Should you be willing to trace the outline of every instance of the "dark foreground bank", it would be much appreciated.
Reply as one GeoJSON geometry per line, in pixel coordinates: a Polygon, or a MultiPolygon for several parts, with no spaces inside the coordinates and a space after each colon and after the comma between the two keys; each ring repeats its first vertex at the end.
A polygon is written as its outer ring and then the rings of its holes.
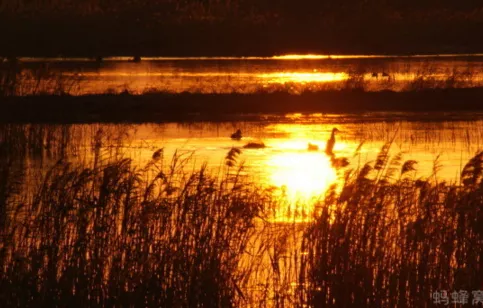
{"type": "Polygon", "coordinates": [[[34,123],[38,122],[75,123],[104,122],[152,122],[198,120],[215,120],[231,114],[282,113],[305,112],[349,112],[386,111],[483,111],[483,88],[469,88],[467,89],[449,89],[406,92],[394,92],[330,91],[295,95],[286,93],[236,94],[193,94],[189,93],[175,94],[160,93],[156,94],[136,95],[123,94],[117,95],[59,96],[37,96],[0,98],[0,122],[5,123],[25,122],[34,123]]]}

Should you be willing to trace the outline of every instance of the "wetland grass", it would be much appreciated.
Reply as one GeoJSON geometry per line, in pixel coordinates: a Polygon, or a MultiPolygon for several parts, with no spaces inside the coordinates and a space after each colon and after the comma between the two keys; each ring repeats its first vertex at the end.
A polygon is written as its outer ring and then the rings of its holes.
{"type": "Polygon", "coordinates": [[[178,154],[165,161],[163,148],[154,152],[149,163],[140,167],[121,155],[105,157],[100,147],[113,146],[102,130],[93,136],[92,151],[98,157],[89,163],[70,161],[69,151],[58,151],[60,159],[30,183],[30,195],[23,190],[22,174],[13,175],[15,169],[9,167],[29,156],[38,155],[21,147],[26,136],[34,135],[44,144],[39,151],[46,151],[46,136],[60,136],[63,132],[37,128],[23,129],[2,127],[1,149],[0,202],[2,216],[0,250],[0,279],[2,303],[9,307],[40,306],[87,306],[104,307],[121,306],[178,307],[302,306],[317,307],[425,307],[431,305],[431,294],[438,290],[481,290],[483,273],[483,152],[479,152],[463,167],[460,183],[446,183],[437,178],[438,165],[435,161],[434,174],[426,178],[416,177],[417,161],[401,161],[401,155],[389,156],[390,143],[384,146],[374,162],[353,170],[340,169],[341,181],[316,202],[310,220],[302,223],[289,220],[283,223],[271,222],[268,217],[283,206],[283,201],[273,197],[271,190],[261,189],[243,177],[238,166],[239,149],[230,150],[221,173],[216,177],[204,166],[186,173],[183,166],[191,162],[191,156],[178,154]]]}
{"type": "Polygon", "coordinates": [[[414,160],[396,164],[397,158],[390,163],[382,151],[374,165],[366,165],[359,171],[348,176],[340,193],[330,192],[319,215],[305,232],[302,247],[305,253],[301,261],[303,268],[299,277],[299,300],[313,307],[431,307],[433,292],[440,290],[467,290],[470,295],[472,290],[480,290],[483,282],[482,277],[483,264],[482,227],[483,185],[481,181],[483,152],[479,153],[467,163],[463,170],[461,184],[451,184],[439,181],[435,178],[416,179],[411,175],[417,164],[414,160]]]}
{"type": "MultiPolygon", "coordinates": [[[[354,71],[348,71],[346,80],[329,83],[292,82],[263,84],[259,83],[225,86],[224,81],[219,83],[203,81],[189,89],[182,89],[167,85],[159,89],[149,87],[145,92],[136,92],[125,85],[122,90],[107,90],[102,94],[88,94],[89,81],[83,77],[81,71],[67,74],[49,67],[49,63],[41,63],[34,67],[24,67],[22,63],[7,63],[0,64],[0,122],[45,123],[140,122],[184,121],[193,119],[216,120],[230,114],[312,112],[348,112],[353,113],[371,111],[474,111],[482,109],[483,89],[474,68],[470,65],[464,70],[450,70],[443,74],[435,73],[436,68],[429,66],[422,66],[410,80],[395,81],[392,77],[379,83],[368,77],[373,67],[362,65],[354,71]]],[[[230,78],[226,78],[226,84],[230,84],[230,78]]],[[[415,71],[411,67],[407,71],[415,71]]]]}
{"type": "Polygon", "coordinates": [[[236,183],[236,177],[228,176],[218,181],[203,168],[190,174],[180,172],[184,157],[176,156],[170,165],[162,169],[158,163],[162,156],[161,150],[155,153],[151,162],[143,169],[136,169],[128,158],[107,163],[97,160],[94,167],[77,167],[62,158],[45,173],[31,199],[24,204],[10,203],[6,211],[8,219],[3,225],[1,254],[2,270],[0,276],[3,303],[9,307],[22,306],[133,306],[144,305],[160,307],[192,306],[207,307],[235,307],[235,301],[242,296],[239,276],[244,274],[239,271],[237,266],[253,230],[253,220],[261,208],[259,194],[236,183]]]}

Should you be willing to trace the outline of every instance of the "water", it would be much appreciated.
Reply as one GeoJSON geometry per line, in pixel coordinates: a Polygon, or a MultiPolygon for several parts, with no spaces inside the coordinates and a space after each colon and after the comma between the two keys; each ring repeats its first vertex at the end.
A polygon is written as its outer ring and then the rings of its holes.
{"type": "MultiPolygon", "coordinates": [[[[310,279],[302,280],[300,274],[309,251],[301,244],[308,231],[305,219],[314,209],[312,200],[322,197],[331,185],[341,185],[347,170],[361,168],[366,163],[373,164],[384,144],[391,143],[390,158],[395,169],[392,180],[405,176],[416,179],[429,177],[458,184],[459,174],[466,163],[479,150],[483,149],[483,113],[366,113],[366,114],[288,114],[251,116],[223,122],[187,122],[161,124],[0,125],[0,146],[6,144],[7,156],[1,156],[0,166],[21,168],[25,187],[11,192],[19,194],[17,202],[20,209],[41,187],[39,181],[61,157],[70,164],[86,167],[96,164],[93,162],[98,147],[100,159],[105,163],[119,159],[132,158],[134,165],[141,169],[152,160],[153,153],[163,148],[162,163],[169,164],[173,156],[186,159],[182,169],[188,174],[205,164],[214,175],[227,171],[226,155],[234,147],[242,149],[229,173],[238,173],[238,166],[245,166],[239,173],[262,190],[273,188],[273,192],[284,195],[288,202],[279,204],[288,208],[275,208],[272,220],[258,221],[252,233],[247,236],[249,245],[241,253],[243,256],[236,265],[241,272],[250,274],[243,290],[248,303],[266,303],[271,306],[278,293],[295,298],[297,289],[310,287],[310,279]],[[333,151],[338,158],[347,158],[349,165],[343,168],[335,168],[323,149],[334,127],[339,129],[333,151]],[[406,160],[417,160],[416,170],[401,175],[401,165],[406,160]],[[263,149],[243,149],[247,142],[263,142],[267,146],[263,149]],[[230,135],[239,128],[242,131],[242,141],[231,140],[230,135]],[[307,151],[308,142],[320,147],[318,151],[307,151]],[[18,148],[27,147],[25,157],[15,152],[18,148]],[[395,158],[401,155],[398,163],[395,158]]],[[[63,206],[63,181],[69,182],[70,175],[66,172],[53,191],[59,204],[42,203],[41,209],[56,208],[55,215],[36,214],[39,211],[35,204],[25,216],[20,215],[18,229],[25,225],[21,220],[38,215],[40,222],[52,217],[53,221],[60,221],[66,225],[65,229],[50,227],[56,224],[45,223],[44,229],[38,230],[34,222],[29,232],[17,231],[17,226],[12,224],[15,235],[23,239],[23,233],[37,247],[36,241],[62,248],[60,255],[68,261],[72,243],[85,231],[74,231],[83,226],[83,211],[63,206]],[[66,240],[49,244],[49,239],[59,237],[66,240]]],[[[391,270],[399,263],[399,248],[402,251],[412,246],[400,245],[415,227],[405,216],[397,224],[384,224],[382,227],[368,220],[373,210],[359,212],[350,223],[362,223],[353,229],[361,231],[365,240],[368,229],[381,238],[380,245],[388,244],[387,254],[381,260],[397,260],[387,265],[391,270]]],[[[119,246],[116,228],[95,228],[102,223],[90,221],[106,210],[99,207],[86,208],[90,216],[85,220],[93,225],[88,234],[91,239],[87,245],[103,248],[97,251],[109,252],[101,256],[102,261],[127,248],[137,249],[137,236],[127,237],[126,244],[119,246]]],[[[156,231],[149,240],[142,238],[146,247],[165,247],[166,251],[145,249],[153,257],[169,255],[172,247],[185,237],[169,237],[159,245],[156,235],[167,228],[160,227],[159,221],[169,221],[141,215],[141,224],[134,219],[132,225],[156,231]]],[[[213,227],[211,222],[196,230],[197,223],[181,225],[182,234],[188,234],[189,243],[203,242],[202,239],[190,239],[213,227]]],[[[211,244],[181,251],[183,260],[196,257],[196,263],[209,259],[205,249],[211,244]]],[[[321,254],[332,256],[332,250],[336,256],[344,243],[344,232],[338,239],[336,231],[329,231],[332,242],[321,254]]],[[[431,246],[439,241],[438,233],[447,232],[458,216],[449,215],[446,223],[434,234],[426,236],[431,246]]],[[[197,222],[197,213],[174,215],[176,228],[183,217],[197,222]]],[[[348,266],[358,267],[359,259],[365,254],[351,253],[348,266]]],[[[2,178],[16,184],[18,172],[2,172],[2,178]]],[[[122,215],[112,210],[105,213],[105,217],[117,221],[122,215]]],[[[218,222],[219,225],[229,229],[228,234],[237,229],[230,224],[230,220],[218,222]]],[[[20,256],[27,241],[13,240],[20,243],[16,252],[20,256]]],[[[119,186],[118,200],[123,200],[125,183],[119,186]]],[[[346,269],[333,271],[347,278],[346,269]]],[[[149,207],[149,203],[141,203],[140,213],[149,207]]],[[[350,246],[356,252],[357,238],[350,246]]],[[[109,183],[98,183],[109,191],[109,183]]],[[[445,266],[452,262],[432,261],[445,266]]],[[[137,273],[137,267],[129,268],[129,272],[137,273]]],[[[415,210],[408,217],[419,217],[415,210]]],[[[340,221],[333,225],[335,230],[340,226],[340,221]]],[[[144,260],[134,254],[133,260],[144,260]]],[[[379,267],[369,263],[371,270],[379,267]]],[[[75,190],[75,184],[65,190],[75,190]]],[[[86,261],[92,262],[87,252],[86,261]]],[[[472,229],[473,224],[463,224],[472,229]]],[[[314,237],[324,239],[317,233],[314,237]]],[[[241,240],[235,237],[232,242],[241,240]]]]}
{"type": "MultiPolygon", "coordinates": [[[[242,257],[228,269],[248,273],[246,284],[240,284],[250,303],[275,302],[278,295],[294,297],[297,290],[338,292],[331,285],[340,275],[343,289],[357,288],[358,273],[367,270],[365,286],[370,290],[381,281],[390,281],[396,275],[408,286],[423,280],[430,287],[437,274],[427,273],[410,280],[397,272],[400,266],[427,265],[456,278],[455,262],[448,257],[460,254],[470,256],[464,263],[478,277],[476,266],[480,251],[466,244],[480,241],[479,197],[462,198],[461,202],[445,206],[417,194],[396,210],[389,203],[380,210],[374,209],[372,199],[367,197],[361,211],[333,213],[335,218],[310,237],[317,199],[324,197],[331,187],[341,188],[346,174],[367,164],[374,165],[385,144],[390,144],[388,169],[384,171],[389,182],[404,178],[451,182],[458,186],[461,172],[468,160],[483,149],[483,113],[382,113],[336,114],[232,115],[229,120],[217,122],[182,122],[158,124],[82,124],[70,125],[6,124],[0,126],[0,161],[3,210],[11,220],[4,224],[2,234],[12,234],[10,242],[6,240],[5,267],[24,281],[35,281],[46,274],[68,273],[77,267],[81,278],[87,271],[76,264],[94,264],[95,272],[99,272],[98,264],[105,263],[104,273],[117,274],[118,266],[135,278],[129,288],[123,278],[120,289],[138,290],[137,278],[141,270],[152,274],[158,265],[168,267],[192,260],[195,267],[225,251],[234,252],[219,260],[229,259],[239,251],[233,245],[240,242],[232,217],[243,214],[243,210],[219,212],[226,203],[194,202],[167,204],[180,211],[171,215],[163,206],[168,197],[149,203],[150,189],[128,190],[129,182],[122,181],[113,187],[100,176],[110,170],[94,167],[129,158],[139,171],[153,160],[153,155],[163,149],[160,164],[170,165],[174,156],[182,161],[180,173],[190,174],[204,165],[212,175],[238,174],[259,192],[268,191],[281,197],[283,201],[268,204],[261,218],[240,219],[238,223],[257,223],[244,235],[249,244],[238,252],[242,257]],[[315,270],[326,265],[330,272],[328,288],[300,278],[304,268],[312,266],[315,270]],[[77,191],[81,176],[74,178],[66,162],[90,173],[89,167],[99,172],[99,176],[81,185],[81,192],[77,191]],[[336,166],[324,150],[333,128],[338,128],[333,155],[348,162],[346,167],[336,166]],[[64,163],[57,165],[58,177],[45,187],[40,185],[61,157],[64,163]],[[55,253],[59,254],[29,276],[21,276],[28,269],[39,268],[35,260],[44,260],[55,253]],[[132,191],[146,193],[133,196],[135,207],[128,210],[128,203],[124,204],[125,194],[132,191]],[[227,153],[234,148],[241,149],[230,168],[227,164],[227,153]],[[416,160],[415,169],[403,174],[401,165],[408,160],[416,160]],[[267,146],[260,149],[244,149],[248,142],[262,142],[267,146]],[[106,192],[113,198],[102,204],[110,204],[106,209],[97,202],[106,192]],[[244,137],[239,141],[229,138],[239,128],[244,137]],[[428,251],[435,256],[434,260],[422,263],[428,251]],[[126,217],[127,226],[121,233],[119,222],[126,217]],[[79,243],[82,253],[77,253],[72,243],[79,243]],[[310,246],[318,259],[310,261],[310,246]],[[308,151],[309,142],[319,150],[308,151]],[[467,204],[476,204],[475,209],[467,209],[467,204]],[[317,252],[318,240],[324,248],[317,252]],[[301,244],[308,238],[309,248],[301,244]],[[180,258],[168,259],[179,252],[180,258]],[[65,199],[64,189],[72,199],[65,199]],[[104,227],[110,218],[111,228],[104,227]],[[345,223],[354,227],[344,229],[345,223]]],[[[140,63],[132,63],[124,59],[108,59],[101,63],[79,59],[20,59],[20,83],[17,88],[18,94],[51,92],[79,94],[117,92],[143,93],[151,91],[219,93],[287,90],[294,93],[309,90],[345,88],[348,83],[361,83],[368,90],[393,90],[450,85],[458,87],[478,86],[481,81],[482,56],[410,57],[339,57],[326,57],[287,58],[145,59],[140,63]]],[[[192,273],[188,265],[174,280],[192,273]]],[[[402,286],[396,293],[402,297],[411,298],[402,286]]],[[[100,276],[99,283],[92,287],[93,293],[108,275],[100,276]]],[[[148,178],[140,186],[149,181],[149,174],[132,172],[148,178]]],[[[415,293],[429,295],[429,289],[415,293]]],[[[236,199],[238,195],[232,191],[229,197],[236,199]]],[[[157,277],[164,279],[168,270],[157,277]]]]}
{"type": "Polygon", "coordinates": [[[61,59],[20,58],[19,67],[20,74],[17,94],[21,95],[45,93],[69,93],[73,95],[128,92],[136,94],[161,91],[175,93],[185,92],[206,93],[244,93],[282,91],[294,93],[331,89],[340,89],[357,86],[369,91],[390,90],[398,91],[436,87],[465,87],[482,86],[483,77],[483,55],[451,55],[402,57],[394,56],[305,56],[289,55],[276,57],[252,57],[244,58],[230,57],[208,58],[143,58],[140,63],[131,62],[128,58],[107,58],[100,62],[89,59],[61,59]]]}
{"type": "MultiPolygon", "coordinates": [[[[60,143],[64,137],[59,136],[61,131],[71,139],[63,145],[67,158],[74,163],[91,163],[97,136],[101,136],[101,157],[107,160],[115,158],[131,158],[137,166],[143,167],[150,161],[154,152],[162,147],[165,163],[169,164],[173,156],[177,155],[187,159],[184,168],[187,173],[206,164],[209,170],[215,174],[226,171],[226,156],[232,147],[242,149],[230,171],[235,172],[242,166],[241,175],[262,188],[275,188],[292,202],[313,200],[323,195],[331,185],[341,183],[345,170],[362,168],[366,163],[374,163],[384,144],[391,143],[390,160],[400,155],[399,161],[394,161],[394,179],[400,178],[402,162],[409,160],[417,160],[416,171],[408,174],[415,178],[426,178],[436,176],[441,180],[457,183],[463,167],[477,151],[483,149],[483,114],[473,113],[416,115],[408,113],[369,113],[358,115],[303,114],[267,115],[246,122],[241,116],[239,121],[225,122],[201,122],[129,125],[125,124],[53,125],[24,127],[26,132],[33,129],[55,130],[53,143],[60,143]],[[336,168],[324,151],[327,142],[334,127],[338,128],[334,150],[336,157],[348,159],[348,167],[336,168]],[[250,142],[263,142],[266,147],[261,149],[245,149],[244,145],[250,142]],[[243,137],[241,141],[233,140],[229,136],[238,129],[242,131],[243,137]],[[307,150],[309,142],[319,148],[316,152],[307,150]]],[[[32,167],[43,157],[41,168],[46,169],[58,159],[54,154],[31,157],[32,167]]]]}

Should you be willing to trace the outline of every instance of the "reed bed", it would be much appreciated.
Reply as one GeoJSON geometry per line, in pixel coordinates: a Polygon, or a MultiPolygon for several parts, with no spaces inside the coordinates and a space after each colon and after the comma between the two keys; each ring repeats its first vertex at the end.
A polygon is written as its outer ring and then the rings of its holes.
{"type": "MultiPolygon", "coordinates": [[[[353,67],[334,72],[343,76],[341,80],[318,82],[316,74],[311,81],[312,69],[308,72],[299,68],[294,70],[290,67],[280,66],[280,71],[272,76],[253,72],[249,75],[235,73],[231,75],[221,76],[214,75],[197,78],[188,77],[173,71],[172,75],[162,76],[150,75],[151,69],[155,70],[156,66],[147,64],[142,68],[133,68],[134,73],[125,75],[123,66],[127,63],[118,63],[116,67],[120,76],[110,77],[103,77],[97,74],[103,72],[102,63],[90,62],[74,65],[75,69],[51,63],[23,63],[12,58],[8,61],[0,62],[0,96],[80,95],[123,94],[143,95],[192,93],[201,94],[275,94],[280,93],[299,94],[336,91],[345,92],[352,92],[356,91],[369,92],[391,91],[398,92],[418,92],[430,90],[473,88],[481,88],[483,85],[478,66],[468,61],[467,66],[449,65],[445,68],[428,63],[381,63],[361,62],[353,67]],[[142,76],[135,74],[139,70],[148,75],[142,76]],[[297,74],[304,76],[297,80],[297,74]],[[387,75],[382,77],[382,72],[387,75]]],[[[335,71],[342,69],[334,66],[335,71]]]]}
{"type": "Polygon", "coordinates": [[[237,184],[236,176],[227,176],[218,181],[203,168],[190,174],[183,174],[179,169],[185,158],[177,156],[166,169],[158,169],[158,162],[162,157],[162,150],[154,152],[152,162],[143,169],[136,169],[128,158],[106,164],[98,163],[92,168],[78,168],[63,160],[58,161],[43,177],[32,199],[25,204],[17,204],[6,209],[6,219],[2,230],[1,265],[2,301],[8,306],[125,306],[145,305],[162,307],[183,306],[233,306],[242,294],[237,266],[253,230],[253,221],[261,207],[261,195],[237,184]]]}
{"type": "Polygon", "coordinates": [[[299,300],[309,306],[320,307],[427,307],[433,303],[431,295],[439,290],[455,291],[465,290],[469,293],[482,288],[482,224],[483,187],[482,180],[483,152],[479,152],[467,163],[462,172],[461,183],[453,184],[438,181],[436,176],[426,179],[416,179],[411,175],[418,162],[412,161],[398,163],[397,156],[388,161],[385,146],[374,165],[367,164],[360,171],[348,175],[340,194],[329,192],[318,216],[305,232],[302,247],[306,253],[301,262],[303,268],[299,277],[299,300]]]}
{"type": "Polygon", "coordinates": [[[1,240],[0,245],[0,296],[5,307],[39,306],[89,306],[102,307],[125,306],[188,307],[282,307],[299,306],[322,307],[427,307],[432,305],[432,294],[439,290],[480,290],[483,286],[483,220],[483,152],[479,152],[463,166],[459,183],[449,183],[439,180],[437,160],[430,177],[416,177],[417,161],[402,161],[401,155],[390,155],[391,141],[382,147],[376,160],[353,170],[338,169],[341,179],[314,204],[311,219],[302,223],[290,219],[282,222],[269,221],[271,216],[286,205],[284,200],[274,198],[274,189],[262,189],[244,177],[239,160],[240,150],[230,149],[219,173],[214,174],[204,166],[187,172],[185,167],[193,158],[187,154],[178,154],[166,159],[163,148],[156,150],[147,164],[139,166],[121,155],[106,157],[102,148],[114,145],[101,129],[92,138],[93,159],[88,162],[73,162],[68,151],[55,152],[56,162],[30,182],[21,174],[15,172],[15,164],[25,164],[25,158],[36,154],[21,147],[25,136],[41,136],[44,152],[46,135],[58,136],[62,131],[27,129],[2,127],[0,173],[1,240]],[[25,194],[23,180],[31,189],[31,194],[25,194]]]}
{"type": "Polygon", "coordinates": [[[83,78],[78,72],[66,75],[59,71],[53,70],[49,68],[48,64],[42,64],[38,67],[26,69],[19,63],[12,63],[2,64],[0,60],[0,96],[15,96],[38,95],[79,95],[83,78]]]}

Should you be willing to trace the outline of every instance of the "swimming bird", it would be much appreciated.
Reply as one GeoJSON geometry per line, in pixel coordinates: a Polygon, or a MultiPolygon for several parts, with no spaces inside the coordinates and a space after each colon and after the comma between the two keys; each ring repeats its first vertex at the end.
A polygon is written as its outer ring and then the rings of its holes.
{"type": "Polygon", "coordinates": [[[328,141],[327,142],[326,146],[325,151],[327,155],[332,156],[334,155],[333,150],[335,143],[335,134],[340,131],[336,128],[333,128],[331,135],[328,141]]]}
{"type": "Polygon", "coordinates": [[[372,74],[372,78],[376,78],[377,80],[378,77],[378,73],[374,72],[372,74]]]}
{"type": "Polygon", "coordinates": [[[153,153],[152,158],[154,160],[158,160],[162,157],[164,150],[164,148],[161,148],[157,150],[153,153]]]}
{"type": "Polygon", "coordinates": [[[133,57],[131,61],[131,62],[136,63],[140,63],[141,61],[141,57],[138,55],[137,55],[133,57]]]}
{"type": "Polygon", "coordinates": [[[250,149],[261,149],[266,147],[264,143],[262,142],[250,142],[243,147],[243,148],[250,149]]]}
{"type": "Polygon", "coordinates": [[[315,144],[313,144],[309,142],[308,145],[308,146],[307,150],[310,151],[317,151],[319,150],[319,146],[315,144]]]}
{"type": "Polygon", "coordinates": [[[385,78],[390,78],[390,75],[388,73],[384,72],[382,72],[382,77],[385,78]]]}
{"type": "Polygon", "coordinates": [[[235,133],[231,134],[231,139],[236,140],[240,140],[242,137],[242,133],[240,129],[237,129],[237,131],[235,133]]]}

